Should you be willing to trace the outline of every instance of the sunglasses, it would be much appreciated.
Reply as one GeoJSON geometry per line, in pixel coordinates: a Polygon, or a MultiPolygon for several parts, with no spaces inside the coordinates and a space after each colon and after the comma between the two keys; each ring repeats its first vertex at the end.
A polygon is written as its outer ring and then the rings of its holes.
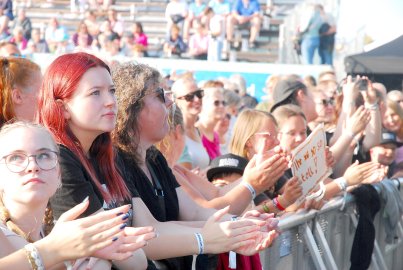
{"type": "Polygon", "coordinates": [[[183,99],[187,101],[187,102],[191,102],[193,101],[195,96],[199,99],[201,99],[204,95],[204,90],[200,89],[199,89],[195,91],[183,96],[176,98],[179,99],[183,99]]]}
{"type": "Polygon", "coordinates": [[[334,99],[322,99],[322,100],[318,102],[314,102],[319,105],[323,105],[325,107],[330,105],[333,106],[334,104],[334,99]]]}
{"type": "Polygon", "coordinates": [[[217,107],[220,106],[220,104],[225,107],[227,104],[225,101],[215,100],[213,104],[215,104],[213,105],[217,107]]]}
{"type": "Polygon", "coordinates": [[[156,92],[154,92],[160,101],[165,104],[166,102],[165,94],[165,90],[163,88],[159,87],[154,91],[156,92]]]}

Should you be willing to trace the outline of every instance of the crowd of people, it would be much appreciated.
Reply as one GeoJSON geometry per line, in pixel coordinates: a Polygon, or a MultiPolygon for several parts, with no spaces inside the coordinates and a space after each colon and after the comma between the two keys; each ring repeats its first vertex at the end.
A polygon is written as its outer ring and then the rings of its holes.
{"type": "MultiPolygon", "coordinates": [[[[271,246],[279,234],[278,221],[297,212],[321,208],[330,200],[348,192],[358,194],[359,187],[388,182],[390,178],[403,177],[403,90],[386,89],[384,85],[364,77],[347,77],[339,82],[334,71],[326,70],[317,77],[288,74],[269,75],[265,86],[266,98],[260,103],[246,92],[246,80],[239,74],[197,82],[192,72],[164,74],[151,66],[133,62],[117,63],[112,57],[105,61],[87,51],[61,53],[42,74],[39,64],[21,56],[21,43],[8,41],[0,45],[0,269],[87,269],[193,269],[262,269],[258,252],[271,246]],[[301,179],[292,174],[289,162],[293,152],[320,123],[324,125],[326,138],[325,163],[332,174],[323,181],[323,196],[297,202],[302,194],[301,179]]],[[[79,44],[92,44],[93,32],[126,37],[117,19],[113,10],[107,15],[111,18],[98,28],[82,23],[73,39],[79,44]]],[[[58,37],[66,34],[52,17],[52,30],[48,36],[58,37]]],[[[403,203],[397,195],[398,215],[403,215],[403,203]]],[[[46,42],[49,50],[59,48],[60,43],[46,42]]],[[[389,232],[392,240],[397,234],[392,228],[389,232]]],[[[119,42],[114,42],[115,50],[119,50],[119,42]]],[[[32,31],[31,39],[38,34],[32,31]]]]}
{"type": "MultiPolygon", "coordinates": [[[[4,11],[0,21],[0,41],[10,41],[17,44],[23,55],[30,55],[34,53],[51,53],[60,54],[68,52],[88,52],[99,55],[104,59],[128,57],[144,57],[148,56],[150,49],[147,35],[143,30],[142,22],[125,22],[120,14],[112,5],[112,1],[103,4],[96,1],[82,1],[72,1],[74,15],[78,6],[83,18],[77,25],[77,29],[72,35],[67,26],[60,22],[60,16],[56,15],[50,19],[43,27],[34,27],[30,18],[26,16],[26,10],[31,6],[30,2],[13,9],[12,1],[2,1],[10,4],[2,8],[4,11]],[[12,12],[16,13],[15,19],[12,12]]],[[[189,4],[183,0],[171,0],[166,6],[165,16],[167,24],[166,37],[160,48],[153,48],[151,53],[170,58],[182,57],[204,60],[220,60],[228,55],[229,50],[235,48],[240,49],[241,41],[234,37],[234,28],[237,24],[243,29],[249,29],[250,35],[248,44],[250,49],[256,48],[258,38],[263,16],[258,0],[213,0],[209,1],[197,0],[189,4]]]]}

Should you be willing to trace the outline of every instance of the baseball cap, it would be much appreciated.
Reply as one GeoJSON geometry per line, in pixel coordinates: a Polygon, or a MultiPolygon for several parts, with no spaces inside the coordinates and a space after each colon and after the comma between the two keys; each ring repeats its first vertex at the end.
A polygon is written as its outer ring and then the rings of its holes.
{"type": "Polygon", "coordinates": [[[207,177],[210,182],[216,174],[221,173],[236,173],[243,174],[245,168],[248,163],[248,160],[240,156],[232,154],[226,154],[218,157],[212,160],[210,164],[210,168],[207,172],[207,177]]]}
{"type": "Polygon", "coordinates": [[[294,92],[300,89],[306,89],[306,87],[303,83],[298,80],[294,79],[283,79],[278,82],[275,87],[273,91],[273,101],[274,101],[273,105],[270,110],[270,112],[273,112],[280,104],[282,102],[292,95],[294,92]]]}
{"type": "Polygon", "coordinates": [[[387,130],[383,130],[381,136],[381,140],[380,145],[387,144],[395,144],[397,146],[400,144],[397,142],[397,138],[395,134],[395,133],[392,132],[387,130]]]}

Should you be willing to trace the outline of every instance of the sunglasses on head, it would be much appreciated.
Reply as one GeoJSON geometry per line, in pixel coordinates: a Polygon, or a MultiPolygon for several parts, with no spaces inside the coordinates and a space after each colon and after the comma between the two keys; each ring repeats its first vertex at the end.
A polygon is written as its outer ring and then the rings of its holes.
{"type": "Polygon", "coordinates": [[[331,105],[333,106],[334,104],[334,99],[322,99],[321,101],[317,102],[316,103],[320,105],[326,106],[331,105]]]}
{"type": "Polygon", "coordinates": [[[201,99],[204,95],[204,90],[200,89],[199,89],[195,91],[183,96],[176,98],[179,99],[183,99],[187,101],[187,102],[191,102],[193,101],[195,96],[199,99],[201,99]]]}
{"type": "Polygon", "coordinates": [[[224,100],[220,101],[221,100],[215,100],[213,104],[215,104],[213,105],[217,107],[221,105],[220,104],[225,107],[226,106],[226,102],[224,100]]]}

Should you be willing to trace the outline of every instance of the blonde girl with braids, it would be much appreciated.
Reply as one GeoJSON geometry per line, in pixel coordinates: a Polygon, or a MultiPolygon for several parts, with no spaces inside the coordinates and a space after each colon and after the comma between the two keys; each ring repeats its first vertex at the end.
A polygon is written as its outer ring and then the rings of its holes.
{"type": "Polygon", "coordinates": [[[31,269],[38,269],[41,264],[47,269],[53,266],[65,267],[61,262],[89,256],[110,260],[119,260],[128,258],[133,251],[145,245],[145,241],[155,236],[151,228],[126,229],[124,219],[129,209],[127,205],[86,218],[72,221],[85,211],[88,206],[88,199],[61,216],[53,230],[52,213],[47,207],[49,198],[54,195],[61,183],[58,159],[59,152],[55,142],[49,132],[43,126],[24,122],[18,122],[4,125],[0,131],[0,244],[0,269],[31,269]],[[33,243],[34,248],[42,259],[40,263],[28,259],[32,252],[28,252],[29,243],[33,243]]]}

